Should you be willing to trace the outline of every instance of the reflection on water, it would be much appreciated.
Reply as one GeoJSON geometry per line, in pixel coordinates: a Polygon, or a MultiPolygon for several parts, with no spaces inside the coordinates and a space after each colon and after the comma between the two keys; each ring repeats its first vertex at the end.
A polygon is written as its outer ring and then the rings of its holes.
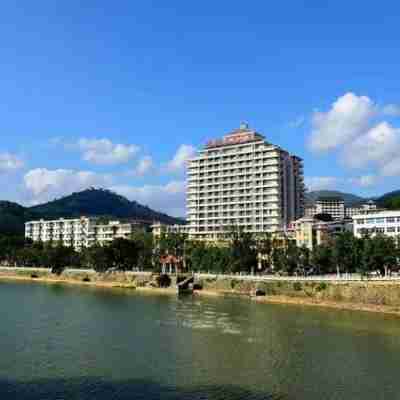
{"type": "Polygon", "coordinates": [[[400,382],[397,378],[397,370],[400,360],[400,321],[396,318],[372,314],[280,305],[268,305],[237,299],[182,297],[139,294],[132,291],[7,283],[0,285],[0,399],[155,399],[160,397],[170,399],[359,399],[368,400],[400,398],[400,382]]]}
{"type": "Polygon", "coordinates": [[[282,396],[268,394],[255,390],[251,390],[234,386],[204,386],[198,387],[180,388],[169,386],[164,386],[154,382],[148,381],[130,381],[108,382],[101,378],[92,378],[88,379],[53,380],[41,380],[34,382],[30,382],[18,383],[10,381],[0,381],[0,398],[5,399],[10,398],[14,399],[33,400],[73,399],[88,400],[96,399],[119,400],[159,400],[160,398],[170,400],[179,398],[191,400],[218,400],[222,399],[229,400],[240,400],[244,399],[261,400],[283,400],[282,396]]]}

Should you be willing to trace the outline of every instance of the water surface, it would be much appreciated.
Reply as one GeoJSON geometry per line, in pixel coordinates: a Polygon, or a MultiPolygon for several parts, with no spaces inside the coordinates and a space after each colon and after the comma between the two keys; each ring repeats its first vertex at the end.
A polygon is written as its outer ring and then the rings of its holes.
{"type": "Polygon", "coordinates": [[[383,315],[309,307],[259,304],[235,298],[179,298],[169,295],[143,294],[130,291],[68,286],[0,282],[0,399],[52,400],[57,399],[237,399],[341,399],[400,399],[400,380],[397,375],[400,362],[400,319],[383,315]]]}

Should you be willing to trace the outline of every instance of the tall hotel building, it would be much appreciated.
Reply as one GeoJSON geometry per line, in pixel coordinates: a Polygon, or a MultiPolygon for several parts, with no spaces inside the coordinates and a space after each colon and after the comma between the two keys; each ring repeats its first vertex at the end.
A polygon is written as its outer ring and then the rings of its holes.
{"type": "Polygon", "coordinates": [[[290,154],[278,146],[268,143],[262,135],[251,129],[245,124],[241,124],[240,128],[228,134],[221,139],[211,141],[192,159],[188,161],[187,203],[189,234],[194,239],[215,239],[222,238],[226,232],[234,227],[239,227],[251,233],[274,232],[282,230],[291,222],[303,216],[304,203],[303,163],[301,158],[290,154]]]}

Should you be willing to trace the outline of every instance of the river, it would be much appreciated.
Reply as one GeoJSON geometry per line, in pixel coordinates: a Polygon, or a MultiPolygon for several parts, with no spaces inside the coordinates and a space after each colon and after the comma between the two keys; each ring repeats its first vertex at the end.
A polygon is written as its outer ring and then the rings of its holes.
{"type": "Polygon", "coordinates": [[[286,399],[311,400],[350,399],[377,400],[400,399],[400,319],[391,316],[310,307],[260,304],[239,298],[178,297],[170,295],[146,294],[120,289],[105,289],[74,286],[0,282],[0,399],[56,400],[83,399],[107,400],[120,399],[286,399]]]}

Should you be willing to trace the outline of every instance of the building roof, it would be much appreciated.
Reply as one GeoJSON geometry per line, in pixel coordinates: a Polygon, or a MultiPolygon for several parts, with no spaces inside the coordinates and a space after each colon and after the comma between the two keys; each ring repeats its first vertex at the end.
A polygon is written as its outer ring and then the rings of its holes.
{"type": "Polygon", "coordinates": [[[221,139],[210,140],[205,146],[206,149],[225,146],[247,143],[263,140],[265,139],[264,136],[255,131],[256,130],[249,129],[247,124],[242,123],[239,128],[234,130],[227,134],[221,139]]]}

